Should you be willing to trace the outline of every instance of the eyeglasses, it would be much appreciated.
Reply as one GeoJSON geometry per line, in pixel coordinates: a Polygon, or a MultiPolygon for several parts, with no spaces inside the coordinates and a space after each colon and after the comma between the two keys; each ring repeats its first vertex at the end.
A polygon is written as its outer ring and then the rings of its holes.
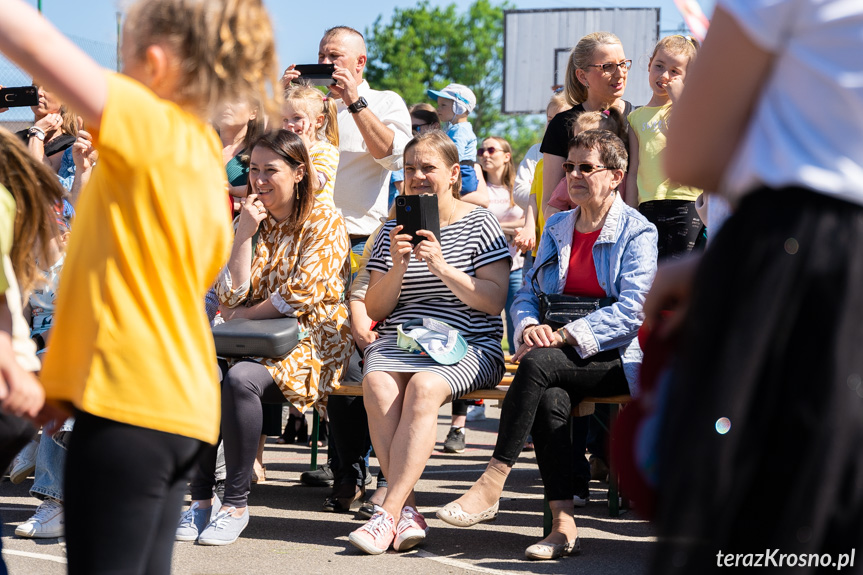
{"type": "Polygon", "coordinates": [[[481,147],[477,149],[477,154],[480,156],[484,155],[486,152],[490,155],[494,155],[498,150],[499,149],[493,146],[488,147],[484,148],[481,147]]]}
{"type": "Polygon", "coordinates": [[[431,124],[428,123],[425,123],[421,124],[413,124],[412,126],[412,130],[418,133],[420,132],[421,128],[422,128],[431,124]]]}
{"type": "Polygon", "coordinates": [[[611,75],[616,69],[620,69],[621,73],[627,71],[631,68],[632,64],[632,59],[627,59],[629,60],[624,60],[617,63],[608,63],[596,65],[588,65],[585,67],[593,67],[600,68],[604,75],[611,75]]]}
{"type": "Polygon", "coordinates": [[[575,171],[579,174],[584,175],[592,173],[599,170],[606,170],[611,168],[599,165],[595,165],[588,163],[581,163],[577,164],[570,162],[563,162],[563,168],[567,174],[571,173],[575,171]]]}

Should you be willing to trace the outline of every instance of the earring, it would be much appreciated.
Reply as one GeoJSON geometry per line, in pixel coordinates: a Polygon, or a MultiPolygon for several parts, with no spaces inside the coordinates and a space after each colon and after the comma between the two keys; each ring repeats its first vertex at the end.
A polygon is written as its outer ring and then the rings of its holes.
{"type": "Polygon", "coordinates": [[[295,187],[296,199],[298,200],[300,199],[299,194],[299,190],[298,183],[295,183],[295,187]]]}

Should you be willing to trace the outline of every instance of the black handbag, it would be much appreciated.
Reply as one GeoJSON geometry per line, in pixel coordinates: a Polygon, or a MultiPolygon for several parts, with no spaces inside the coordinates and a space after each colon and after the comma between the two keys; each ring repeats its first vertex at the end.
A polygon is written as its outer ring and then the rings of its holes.
{"type": "Polygon", "coordinates": [[[280,358],[285,356],[293,350],[299,342],[300,336],[297,317],[283,317],[271,319],[255,320],[243,318],[231,320],[216,326],[212,329],[217,355],[221,357],[249,357],[280,358]]]}
{"type": "Polygon", "coordinates": [[[554,331],[571,322],[586,316],[600,308],[612,305],[617,300],[612,297],[597,298],[559,294],[546,294],[539,287],[537,280],[540,270],[557,261],[553,256],[535,269],[531,282],[533,291],[539,302],[539,323],[549,325],[554,331]]]}

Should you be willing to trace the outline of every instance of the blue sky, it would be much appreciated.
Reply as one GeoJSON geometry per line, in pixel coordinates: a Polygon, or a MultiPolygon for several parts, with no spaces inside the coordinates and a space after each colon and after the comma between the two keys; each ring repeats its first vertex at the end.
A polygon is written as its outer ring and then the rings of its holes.
{"type": "MultiPolygon", "coordinates": [[[[293,63],[316,63],[318,42],[324,30],[335,25],[348,25],[363,31],[381,14],[386,20],[395,7],[413,7],[417,3],[406,1],[379,0],[375,2],[364,2],[356,0],[326,0],[319,3],[302,0],[264,0],[271,14],[276,32],[279,61],[284,66],[293,63]]],[[[117,38],[116,14],[130,3],[124,0],[42,0],[43,14],[65,34],[93,41],[114,44],[117,38]]],[[[518,9],[593,7],[659,7],[661,11],[661,30],[674,30],[683,22],[672,0],[598,0],[588,1],[540,0],[516,0],[511,2],[518,9]]],[[[463,9],[470,4],[472,0],[430,0],[431,5],[447,5],[453,2],[463,9]]],[[[0,62],[0,84],[13,85],[9,75],[8,66],[0,62]]],[[[698,0],[704,10],[710,17],[715,0],[698,0]]],[[[31,5],[36,6],[36,0],[27,0],[31,5]]]]}

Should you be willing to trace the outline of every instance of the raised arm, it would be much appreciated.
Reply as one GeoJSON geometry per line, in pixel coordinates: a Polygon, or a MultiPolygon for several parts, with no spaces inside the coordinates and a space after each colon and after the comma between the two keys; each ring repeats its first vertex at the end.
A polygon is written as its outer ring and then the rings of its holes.
{"type": "Polygon", "coordinates": [[[102,113],[107,97],[107,82],[105,74],[100,66],[64,36],[32,7],[19,0],[0,0],[0,51],[19,66],[30,74],[79,114],[88,126],[100,126],[102,113]]]}
{"type": "Polygon", "coordinates": [[[734,154],[738,150],[756,102],[773,63],[773,55],[756,45],[727,11],[718,7],[711,22],[710,30],[686,80],[686,88],[679,101],[674,106],[674,121],[670,122],[665,164],[668,177],[683,184],[708,190],[717,190],[734,154]],[[722,109],[721,115],[707,112],[722,109]]]}

